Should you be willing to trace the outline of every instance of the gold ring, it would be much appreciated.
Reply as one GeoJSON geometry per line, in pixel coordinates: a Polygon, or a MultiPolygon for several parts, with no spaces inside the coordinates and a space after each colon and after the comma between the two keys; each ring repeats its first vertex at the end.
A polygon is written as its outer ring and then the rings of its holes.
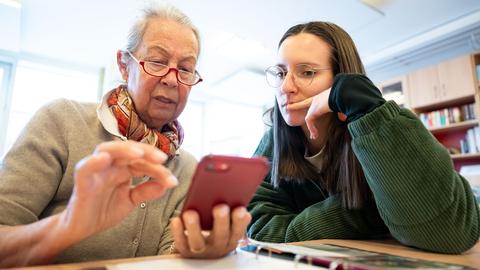
{"type": "Polygon", "coordinates": [[[200,249],[196,249],[190,248],[191,253],[195,254],[199,254],[203,253],[206,249],[205,245],[204,247],[200,249]]]}

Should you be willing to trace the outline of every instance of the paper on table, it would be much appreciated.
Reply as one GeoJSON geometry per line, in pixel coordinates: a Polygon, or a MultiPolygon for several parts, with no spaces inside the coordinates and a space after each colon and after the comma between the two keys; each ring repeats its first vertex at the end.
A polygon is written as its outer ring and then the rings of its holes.
{"type": "Polygon", "coordinates": [[[276,243],[263,242],[249,239],[249,243],[264,248],[268,248],[280,250],[280,251],[295,254],[307,256],[326,257],[335,257],[339,258],[348,257],[350,256],[348,254],[330,251],[317,249],[295,245],[290,244],[276,243]]]}
{"type": "Polygon", "coordinates": [[[162,259],[128,263],[106,266],[110,270],[134,270],[157,269],[167,269],[171,270],[180,269],[184,270],[193,269],[206,269],[210,270],[221,269],[260,269],[265,270],[269,269],[280,270],[289,270],[293,269],[304,270],[318,270],[318,267],[309,265],[302,263],[298,263],[295,268],[295,262],[266,256],[256,256],[254,253],[238,250],[236,254],[231,254],[223,258],[212,260],[201,260],[174,258],[162,259]]]}

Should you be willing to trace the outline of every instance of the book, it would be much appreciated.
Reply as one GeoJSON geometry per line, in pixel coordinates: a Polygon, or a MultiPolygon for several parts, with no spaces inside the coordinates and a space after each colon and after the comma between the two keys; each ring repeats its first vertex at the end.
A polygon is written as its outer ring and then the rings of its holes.
{"type": "MultiPolygon", "coordinates": [[[[412,269],[439,269],[462,270],[468,270],[475,269],[466,266],[418,259],[399,256],[373,252],[348,247],[344,247],[330,244],[320,244],[309,242],[292,244],[280,244],[251,241],[253,246],[258,254],[258,248],[267,250],[271,249],[268,254],[275,254],[278,256],[283,253],[287,257],[293,258],[295,262],[301,261],[308,264],[330,269],[344,270],[348,269],[363,270],[372,270],[387,269],[391,270],[412,269]]],[[[248,247],[243,249],[252,250],[248,247]]]]}

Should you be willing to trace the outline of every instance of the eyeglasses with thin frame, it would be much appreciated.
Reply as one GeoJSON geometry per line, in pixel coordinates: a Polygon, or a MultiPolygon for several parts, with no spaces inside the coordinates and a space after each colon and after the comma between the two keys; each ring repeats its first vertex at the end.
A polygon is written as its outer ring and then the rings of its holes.
{"type": "Polygon", "coordinates": [[[138,60],[130,51],[125,51],[143,68],[144,72],[152,76],[158,77],[162,77],[166,76],[169,72],[173,70],[176,74],[177,81],[183,84],[188,86],[192,86],[197,84],[203,80],[200,75],[196,70],[193,72],[182,70],[175,68],[170,68],[169,66],[153,61],[142,60],[142,61],[138,60]]]}
{"type": "MultiPolygon", "coordinates": [[[[310,85],[315,77],[319,71],[328,70],[332,69],[330,67],[320,68],[315,68],[308,64],[297,64],[292,71],[294,83],[299,87],[305,87],[310,85]]],[[[288,72],[285,67],[277,65],[266,68],[265,73],[267,82],[271,87],[278,88],[282,85],[285,79],[288,72]]]]}

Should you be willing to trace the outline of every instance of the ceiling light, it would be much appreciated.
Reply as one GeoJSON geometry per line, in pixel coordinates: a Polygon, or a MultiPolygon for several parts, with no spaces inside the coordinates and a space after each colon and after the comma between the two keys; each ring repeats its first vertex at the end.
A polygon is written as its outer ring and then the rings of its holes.
{"type": "Polygon", "coordinates": [[[360,0],[360,2],[369,8],[383,16],[385,15],[381,8],[383,6],[389,1],[387,0],[360,0]]]}

